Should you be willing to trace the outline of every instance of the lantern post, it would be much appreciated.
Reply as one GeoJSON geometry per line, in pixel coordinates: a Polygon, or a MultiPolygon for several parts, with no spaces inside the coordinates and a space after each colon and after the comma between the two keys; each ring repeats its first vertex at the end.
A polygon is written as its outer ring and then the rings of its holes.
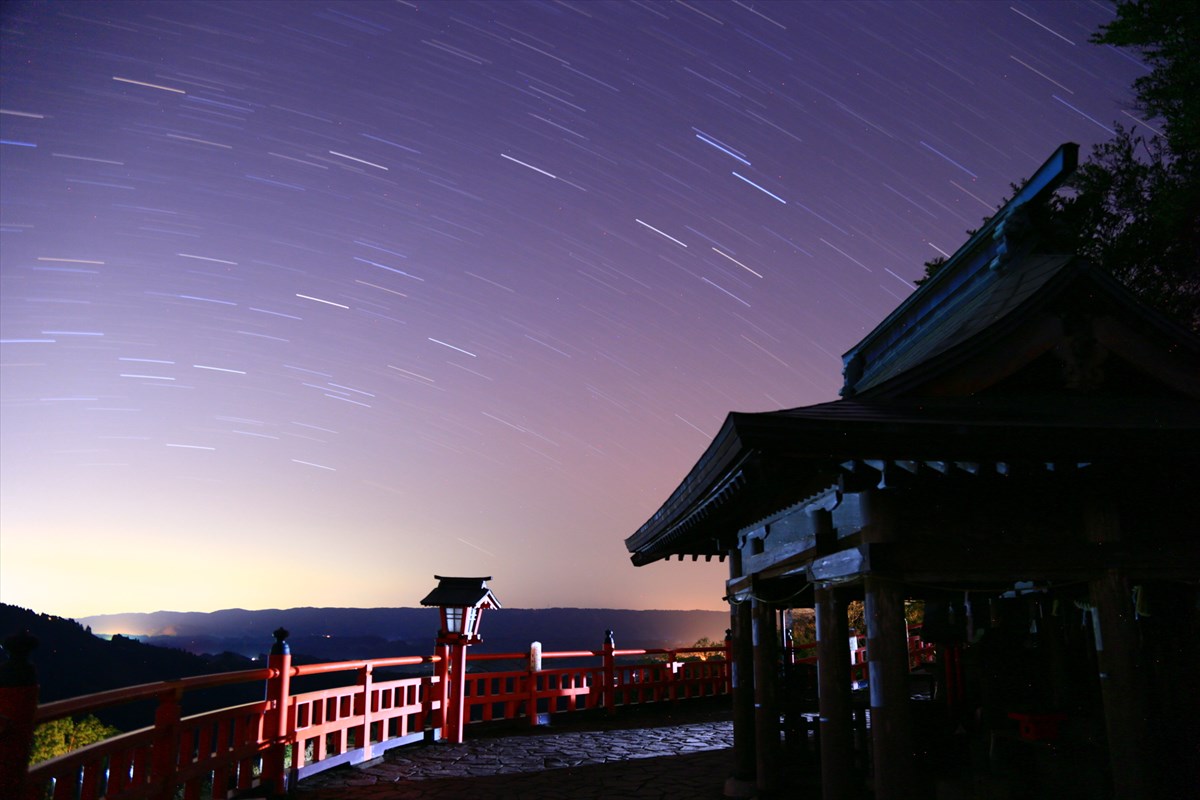
{"type": "Polygon", "coordinates": [[[451,743],[463,743],[465,700],[466,648],[480,641],[479,630],[483,609],[502,607],[486,584],[492,577],[446,577],[434,575],[439,584],[421,601],[421,605],[439,607],[442,625],[437,638],[438,652],[445,655],[446,661],[442,668],[446,683],[444,691],[442,738],[451,743]]]}

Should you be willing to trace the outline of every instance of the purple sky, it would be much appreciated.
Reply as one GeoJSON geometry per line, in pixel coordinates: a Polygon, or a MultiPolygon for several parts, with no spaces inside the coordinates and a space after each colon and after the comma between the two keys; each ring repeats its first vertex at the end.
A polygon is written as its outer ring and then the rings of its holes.
{"type": "Polygon", "coordinates": [[[719,609],[726,566],[675,562],[632,568],[622,541],[653,513],[706,447],[728,411],[766,411],[835,399],[843,354],[911,291],[925,260],[954,250],[1004,196],[1065,140],[1091,147],[1117,121],[1132,125],[1130,82],[1145,70],[1132,54],[1086,41],[1113,14],[1107,3],[327,2],[6,3],[2,17],[2,221],[0,601],[69,616],[138,610],[415,605],[441,574],[488,575],[505,605],[719,609]]]}

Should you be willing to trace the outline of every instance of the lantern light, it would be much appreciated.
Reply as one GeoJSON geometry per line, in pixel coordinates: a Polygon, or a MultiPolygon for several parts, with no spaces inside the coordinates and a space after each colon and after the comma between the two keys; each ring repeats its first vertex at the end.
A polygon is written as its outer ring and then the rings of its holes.
{"type": "Polygon", "coordinates": [[[501,608],[499,601],[487,586],[490,577],[446,577],[434,575],[439,582],[438,586],[419,602],[424,606],[436,606],[440,608],[442,620],[442,637],[467,644],[479,642],[479,626],[483,608],[501,608]]]}

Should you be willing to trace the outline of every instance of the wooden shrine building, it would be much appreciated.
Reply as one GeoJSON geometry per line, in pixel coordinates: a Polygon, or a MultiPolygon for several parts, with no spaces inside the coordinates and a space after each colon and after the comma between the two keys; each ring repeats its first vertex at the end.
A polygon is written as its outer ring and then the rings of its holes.
{"type": "Polygon", "coordinates": [[[728,559],[734,664],[735,777],[726,788],[775,796],[787,763],[779,721],[792,689],[780,668],[779,608],[814,608],[817,628],[817,764],[823,798],[933,798],[935,781],[956,797],[1187,797],[1200,786],[1200,650],[1197,646],[1200,551],[1200,339],[1146,307],[1105,273],[1075,255],[1043,251],[1038,242],[1043,201],[1076,165],[1078,146],[1061,147],[1014,197],[936,273],[845,355],[841,400],[768,413],[730,413],[708,449],[657,512],[625,542],[635,565],[686,556],[728,559]],[[924,639],[939,644],[930,701],[911,700],[905,600],[924,601],[924,639]],[[864,600],[869,692],[852,692],[846,605],[864,600]],[[869,718],[869,733],[856,737],[855,719],[869,718]]]}

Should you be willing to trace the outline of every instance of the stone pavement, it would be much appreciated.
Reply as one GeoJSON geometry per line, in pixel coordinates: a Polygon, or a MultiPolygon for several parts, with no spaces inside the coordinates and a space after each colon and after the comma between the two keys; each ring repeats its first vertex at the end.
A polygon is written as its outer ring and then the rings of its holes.
{"type": "Polygon", "coordinates": [[[702,707],[685,708],[686,704],[666,712],[624,707],[613,717],[556,718],[549,727],[484,731],[469,728],[463,745],[434,744],[405,746],[391,750],[383,758],[355,767],[338,767],[300,782],[293,792],[301,800],[565,800],[699,800],[723,798],[723,786],[733,767],[732,728],[729,709],[701,702],[702,707]]]}

